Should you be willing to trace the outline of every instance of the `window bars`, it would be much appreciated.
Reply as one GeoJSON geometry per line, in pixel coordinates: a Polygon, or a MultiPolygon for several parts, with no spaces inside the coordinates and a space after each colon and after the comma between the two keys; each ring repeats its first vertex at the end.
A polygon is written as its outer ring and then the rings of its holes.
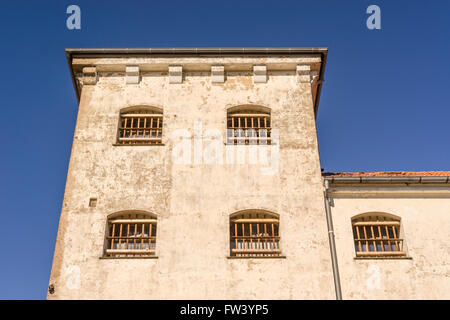
{"type": "Polygon", "coordinates": [[[106,246],[105,255],[108,257],[142,257],[155,256],[157,219],[142,215],[128,215],[132,217],[119,216],[108,220],[108,233],[106,239],[106,246]]]}
{"type": "Polygon", "coordinates": [[[270,114],[259,112],[254,112],[250,113],[229,113],[227,117],[227,144],[271,144],[271,121],[270,114]]]}
{"type": "Polygon", "coordinates": [[[162,138],[163,116],[162,114],[152,113],[128,113],[120,115],[120,119],[117,144],[162,144],[162,138]]]}
{"type": "Polygon", "coordinates": [[[279,224],[279,219],[264,213],[254,213],[252,214],[244,214],[233,217],[230,221],[230,255],[238,257],[271,256],[280,256],[281,252],[280,247],[279,224]]]}
{"type": "Polygon", "coordinates": [[[376,216],[363,217],[365,218],[354,219],[352,222],[356,256],[359,257],[382,257],[403,256],[407,255],[403,247],[403,240],[400,236],[400,221],[391,218],[376,216]]]}

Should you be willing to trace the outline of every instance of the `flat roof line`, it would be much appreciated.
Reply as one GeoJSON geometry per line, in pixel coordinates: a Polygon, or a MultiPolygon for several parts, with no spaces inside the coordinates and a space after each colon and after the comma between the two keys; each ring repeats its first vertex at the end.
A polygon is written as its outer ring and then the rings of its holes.
{"type": "Polygon", "coordinates": [[[251,54],[252,53],[259,54],[263,53],[270,54],[281,53],[285,54],[306,53],[318,53],[323,54],[328,52],[328,48],[319,47],[317,48],[69,48],[65,49],[66,52],[72,54],[147,54],[202,54],[206,53],[213,54],[221,54],[234,53],[238,54],[247,53],[251,54]]]}
{"type": "Polygon", "coordinates": [[[320,98],[324,80],[324,75],[328,52],[328,48],[324,47],[294,48],[233,48],[228,48],[66,48],[65,50],[66,56],[71,74],[72,80],[78,103],[80,99],[80,93],[76,84],[74,72],[72,66],[72,60],[74,55],[117,54],[170,54],[174,55],[193,54],[278,54],[320,54],[322,57],[322,61],[320,69],[315,102],[314,107],[314,111],[315,117],[317,117],[320,98]]]}

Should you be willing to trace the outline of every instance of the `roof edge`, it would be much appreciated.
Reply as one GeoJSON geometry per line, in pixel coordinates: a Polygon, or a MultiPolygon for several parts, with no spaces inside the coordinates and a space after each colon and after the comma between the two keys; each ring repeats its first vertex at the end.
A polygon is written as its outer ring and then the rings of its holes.
{"type": "Polygon", "coordinates": [[[65,51],[71,75],[72,81],[78,102],[80,101],[80,93],[75,78],[72,66],[72,61],[73,55],[85,55],[100,54],[104,55],[113,54],[165,54],[174,55],[199,54],[284,54],[321,54],[322,58],[321,68],[319,75],[318,83],[314,108],[315,117],[317,118],[320,97],[324,80],[324,75],[328,51],[328,48],[324,47],[313,47],[309,48],[66,48],[65,51]]]}
{"type": "Polygon", "coordinates": [[[319,53],[323,54],[328,52],[328,48],[322,47],[316,47],[312,48],[66,48],[65,51],[70,54],[229,54],[231,53],[240,54],[246,53],[251,54],[272,54],[281,53],[285,54],[308,53],[319,53]]]}
{"type": "Polygon", "coordinates": [[[354,172],[332,173],[323,173],[322,175],[324,179],[332,183],[343,183],[356,184],[373,183],[384,184],[407,183],[418,184],[429,183],[450,184],[450,171],[434,171],[408,172],[401,171],[397,172],[354,172]]]}

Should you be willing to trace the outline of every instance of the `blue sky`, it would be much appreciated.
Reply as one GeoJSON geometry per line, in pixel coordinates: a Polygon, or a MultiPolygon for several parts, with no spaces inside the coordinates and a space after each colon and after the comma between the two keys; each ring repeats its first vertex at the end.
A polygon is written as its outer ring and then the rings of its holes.
{"type": "Polygon", "coordinates": [[[2,100],[0,135],[4,144],[0,159],[1,182],[0,186],[2,229],[0,273],[0,299],[43,299],[46,295],[77,111],[77,104],[63,48],[117,47],[329,47],[329,52],[317,123],[322,166],[327,171],[450,170],[449,126],[450,104],[449,76],[450,30],[450,1],[237,1],[233,0],[221,1],[114,1],[16,1],[1,2],[0,22],[2,74],[0,87],[2,100]],[[81,30],[67,30],[66,25],[66,7],[75,3],[81,7],[81,30]],[[367,30],[365,9],[371,4],[378,4],[381,9],[381,30],[367,30]]]}

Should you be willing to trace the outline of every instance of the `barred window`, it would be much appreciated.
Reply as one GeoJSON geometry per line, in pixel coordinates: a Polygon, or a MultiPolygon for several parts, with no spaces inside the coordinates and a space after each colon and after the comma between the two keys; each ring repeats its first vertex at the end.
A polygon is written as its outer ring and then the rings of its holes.
{"type": "Polygon", "coordinates": [[[403,240],[400,236],[400,219],[384,215],[366,215],[352,219],[353,232],[355,245],[356,257],[378,257],[401,256],[405,256],[406,254],[403,247],[403,240]]]}
{"type": "Polygon", "coordinates": [[[125,112],[121,112],[120,117],[118,133],[118,144],[130,144],[134,145],[139,144],[162,144],[163,115],[162,110],[154,108],[149,109],[145,108],[140,108],[138,109],[133,109],[125,112]]]}
{"type": "Polygon", "coordinates": [[[227,144],[271,144],[271,124],[270,109],[257,107],[250,107],[245,108],[239,108],[234,111],[229,111],[227,115],[227,144]]]}
{"type": "Polygon", "coordinates": [[[239,257],[258,256],[279,256],[281,252],[280,247],[279,224],[279,218],[274,214],[266,212],[260,212],[256,211],[249,213],[238,213],[232,216],[230,220],[230,255],[239,257]]]}
{"type": "Polygon", "coordinates": [[[141,212],[137,213],[131,213],[118,215],[108,219],[107,230],[105,256],[110,257],[145,257],[155,255],[156,241],[157,221],[156,216],[141,212]]]}

